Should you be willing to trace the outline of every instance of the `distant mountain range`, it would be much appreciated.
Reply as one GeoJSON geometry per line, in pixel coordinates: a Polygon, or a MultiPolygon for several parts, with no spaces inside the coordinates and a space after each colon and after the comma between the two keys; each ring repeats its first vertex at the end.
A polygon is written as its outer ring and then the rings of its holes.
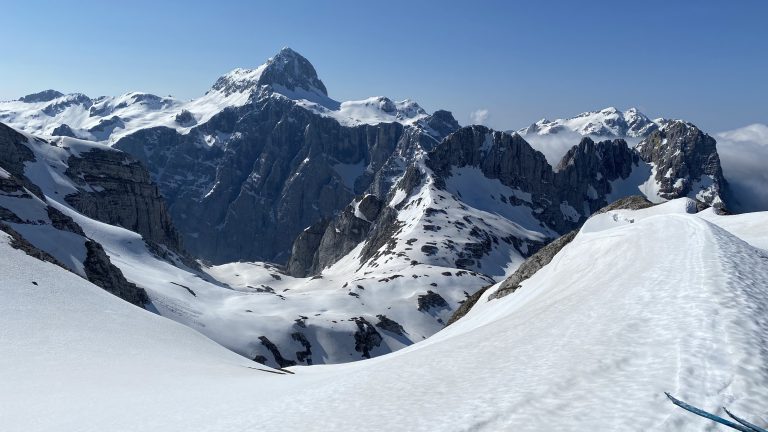
{"type": "Polygon", "coordinates": [[[693,124],[680,120],[650,120],[634,108],[624,112],[610,108],[562,120],[544,120],[511,134],[476,125],[461,127],[449,111],[428,113],[413,101],[395,102],[383,96],[348,102],[333,101],[310,62],[287,47],[256,69],[237,69],[220,77],[206,94],[189,102],[142,93],[95,98],[49,90],[0,104],[2,131],[0,162],[5,174],[0,217],[9,229],[47,257],[133,303],[195,328],[235,352],[274,366],[344,362],[394,351],[437,333],[469,296],[511,275],[524,260],[555,239],[580,227],[590,216],[616,200],[640,194],[655,204],[686,197],[722,213],[729,208],[729,186],[722,170],[715,140],[693,124]],[[554,164],[525,139],[568,132],[584,135],[554,164]]]}

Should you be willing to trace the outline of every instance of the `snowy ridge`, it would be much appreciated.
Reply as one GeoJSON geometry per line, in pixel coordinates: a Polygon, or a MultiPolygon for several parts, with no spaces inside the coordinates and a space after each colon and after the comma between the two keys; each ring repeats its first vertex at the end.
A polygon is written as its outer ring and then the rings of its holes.
{"type": "Polygon", "coordinates": [[[355,126],[363,124],[396,123],[413,125],[429,116],[418,104],[409,100],[394,102],[385,97],[374,97],[357,101],[339,102],[328,97],[325,87],[308,61],[290,48],[285,48],[262,65],[253,69],[238,68],[218,78],[210,90],[200,97],[187,101],[138,92],[130,92],[116,97],[104,96],[93,99],[79,93],[64,95],[53,90],[23,97],[19,100],[0,102],[0,121],[23,131],[38,135],[71,135],[79,138],[111,144],[139,130],[158,127],[172,128],[186,135],[196,126],[207,122],[215,115],[230,107],[242,106],[254,100],[272,97],[288,98],[299,106],[319,115],[332,118],[347,126],[355,126]]]}
{"type": "MultiPolygon", "coordinates": [[[[0,340],[8,348],[0,360],[0,376],[7,391],[0,394],[4,407],[0,420],[7,430],[224,430],[257,428],[266,431],[339,430],[615,430],[700,431],[707,423],[670,405],[662,392],[670,391],[712,412],[725,405],[763,428],[768,422],[757,416],[768,401],[765,391],[768,382],[763,370],[768,359],[762,347],[768,343],[768,252],[746,244],[757,231],[735,229],[742,220],[708,214],[691,214],[691,201],[677,200],[643,211],[616,211],[594,217],[567,247],[514,293],[497,301],[481,302],[462,320],[423,342],[371,360],[340,365],[289,368],[293,375],[281,375],[250,368],[246,360],[228,353],[188,330],[125,304],[58,268],[27,257],[0,240],[0,250],[11,264],[0,269],[10,288],[1,291],[0,340]],[[349,415],[364,410],[375,415],[349,415]]],[[[750,215],[766,224],[768,213],[750,215]]]]}
{"type": "Polygon", "coordinates": [[[642,138],[659,127],[658,123],[651,120],[634,107],[623,112],[613,107],[609,107],[601,110],[585,112],[571,118],[551,120],[542,119],[525,128],[516,131],[524,136],[529,135],[553,135],[564,131],[575,132],[583,136],[616,137],[625,137],[642,138]]]}

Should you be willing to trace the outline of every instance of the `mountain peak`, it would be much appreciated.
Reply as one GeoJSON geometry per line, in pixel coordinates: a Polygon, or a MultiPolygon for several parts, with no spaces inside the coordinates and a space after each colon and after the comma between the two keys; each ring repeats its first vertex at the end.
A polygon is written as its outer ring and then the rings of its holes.
{"type": "Polygon", "coordinates": [[[312,92],[317,92],[327,96],[327,91],[325,86],[318,77],[315,69],[311,63],[304,57],[297,52],[290,48],[284,47],[273,57],[268,60],[259,80],[259,85],[277,85],[282,86],[292,91],[303,89],[312,92]]]}
{"type": "Polygon", "coordinates": [[[48,102],[65,95],[58,91],[52,89],[48,89],[37,93],[30,94],[20,98],[19,101],[29,103],[48,102]]]}
{"type": "Polygon", "coordinates": [[[238,68],[219,78],[213,86],[213,90],[219,91],[227,95],[244,92],[258,87],[267,85],[281,93],[287,91],[297,93],[313,93],[327,97],[326,87],[318,77],[313,65],[304,57],[289,47],[284,47],[277,54],[270,58],[262,65],[254,69],[248,69],[238,68]]]}
{"type": "Polygon", "coordinates": [[[570,118],[550,120],[543,119],[526,128],[520,129],[518,132],[524,135],[532,134],[543,135],[553,135],[565,130],[575,132],[581,135],[588,135],[604,137],[645,137],[659,126],[643,114],[636,108],[630,108],[624,112],[614,107],[610,106],[597,111],[589,111],[570,118]]]}

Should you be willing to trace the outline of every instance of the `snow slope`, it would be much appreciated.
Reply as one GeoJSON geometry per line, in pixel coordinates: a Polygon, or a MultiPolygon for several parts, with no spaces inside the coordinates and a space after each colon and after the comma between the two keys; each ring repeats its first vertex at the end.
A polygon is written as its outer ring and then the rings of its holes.
{"type": "Polygon", "coordinates": [[[464,319],[425,341],[375,359],[339,365],[290,368],[294,375],[276,375],[246,368],[243,360],[220,349],[186,329],[126,305],[60,269],[27,258],[0,241],[0,250],[13,264],[1,267],[3,284],[0,320],[3,347],[12,347],[0,357],[2,386],[0,423],[5,431],[186,430],[225,431],[236,430],[507,430],[526,431],[555,430],[700,431],[712,425],[669,404],[662,392],[667,391],[715,413],[724,405],[762,427],[768,419],[758,417],[768,401],[768,353],[768,254],[690,211],[690,201],[676,200],[645,211],[614,211],[593,218],[571,244],[513,294],[490,302],[481,301],[464,319]]]}

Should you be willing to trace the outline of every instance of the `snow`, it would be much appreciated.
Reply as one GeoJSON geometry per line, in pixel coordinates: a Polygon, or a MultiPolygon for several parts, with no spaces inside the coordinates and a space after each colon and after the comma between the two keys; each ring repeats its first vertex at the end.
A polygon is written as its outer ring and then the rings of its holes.
{"type": "Polygon", "coordinates": [[[643,136],[654,123],[635,108],[631,108],[623,112],[613,107],[609,107],[598,111],[585,112],[570,118],[552,120],[542,119],[529,127],[517,131],[524,135],[549,135],[556,134],[566,131],[571,131],[583,136],[589,135],[623,137],[626,132],[619,125],[630,126],[637,124],[648,124],[639,130],[631,130],[626,131],[627,136],[635,138],[643,136]]]}
{"type": "MultiPolygon", "coordinates": [[[[743,240],[708,221],[709,215],[688,214],[689,200],[678,200],[644,211],[618,211],[627,222],[613,223],[612,211],[603,215],[514,293],[499,300],[482,301],[462,320],[424,341],[372,360],[338,365],[289,368],[293,375],[267,373],[264,367],[230,353],[191,330],[122,302],[70,273],[22,255],[0,240],[0,253],[7,258],[0,268],[0,344],[5,348],[0,360],[1,401],[0,423],[8,431],[184,430],[226,431],[235,430],[399,430],[422,431],[445,430],[624,430],[701,431],[708,423],[671,405],[663,395],[664,390],[714,413],[723,405],[764,428],[767,419],[757,417],[768,402],[764,369],[768,356],[763,348],[768,344],[768,255],[744,242],[757,230],[747,229],[743,240]]],[[[243,263],[231,265],[242,277],[259,279],[260,270],[243,263]]],[[[754,221],[766,222],[766,213],[753,215],[754,221]]],[[[740,219],[728,223],[738,227],[740,219]]]]}
{"type": "MultiPolygon", "coordinates": [[[[126,278],[147,291],[153,311],[199,331],[224,346],[249,358],[263,355],[275,366],[274,357],[258,339],[264,336],[277,345],[286,359],[297,359],[296,353],[305,348],[291,335],[300,331],[312,346],[311,363],[339,363],[362,359],[362,353],[356,350],[354,334],[358,329],[353,318],[363,317],[373,326],[379,321],[378,315],[384,315],[402,325],[406,332],[403,336],[379,329],[383,341],[369,353],[374,356],[397,350],[436,333],[467,295],[494,281],[488,275],[467,271],[462,275],[454,274],[454,261],[447,260],[441,264],[424,258],[419,265],[412,265],[410,258],[390,257],[362,266],[360,262],[361,245],[322,274],[322,278],[291,278],[272,265],[260,263],[237,263],[197,271],[172,260],[167,261],[154,255],[139,234],[87,218],[68,205],[62,197],[78,189],[65,174],[67,161],[75,152],[107,147],[96,143],[87,148],[78,140],[56,140],[52,146],[46,142],[31,141],[27,144],[35,154],[35,161],[26,163],[25,173],[46,195],[47,203],[72,218],[89,237],[102,245],[114,265],[121,269],[126,278]],[[414,313],[420,295],[425,295],[428,288],[446,299],[448,306],[439,310],[414,313]]],[[[83,237],[54,229],[47,225],[20,225],[19,229],[32,243],[49,252],[76,272],[83,274],[82,263],[85,257],[83,237]]],[[[45,217],[45,202],[23,198],[40,206],[30,217],[45,217]]],[[[512,257],[500,253],[496,259],[508,266],[512,257]]]]}
{"type": "Polygon", "coordinates": [[[352,127],[367,124],[375,125],[382,123],[400,123],[404,125],[413,125],[429,116],[418,104],[410,100],[394,102],[384,96],[379,96],[356,101],[341,102],[336,109],[304,99],[297,99],[297,105],[323,116],[334,119],[343,125],[352,127]]]}
{"type": "Polygon", "coordinates": [[[747,213],[735,215],[719,215],[715,213],[714,209],[710,208],[698,213],[698,216],[722,228],[743,239],[755,247],[761,249],[768,250],[768,229],[766,229],[766,221],[768,221],[768,212],[763,212],[747,213]]]}
{"type": "Polygon", "coordinates": [[[559,206],[560,210],[566,219],[576,222],[581,218],[581,214],[575,209],[566,202],[562,202],[559,206]]]}
{"type": "Polygon", "coordinates": [[[36,247],[48,253],[69,269],[81,276],[85,276],[84,264],[87,254],[84,238],[77,234],[58,230],[50,225],[19,224],[9,223],[9,226],[24,237],[29,242],[36,247]]]}
{"type": "Polygon", "coordinates": [[[450,176],[445,180],[446,190],[457,197],[468,206],[501,216],[528,230],[539,231],[543,229],[539,220],[534,217],[532,209],[532,197],[530,193],[506,186],[497,179],[488,179],[479,168],[468,166],[464,167],[452,167],[450,176]],[[509,202],[510,196],[522,201],[524,204],[516,205],[509,202]]]}
{"type": "MultiPolygon", "coordinates": [[[[142,129],[161,127],[171,128],[182,134],[188,134],[198,125],[204,124],[226,108],[243,106],[256,99],[271,98],[287,98],[299,106],[321,116],[332,118],[346,126],[386,123],[400,123],[404,125],[415,125],[429,116],[416,102],[409,100],[394,102],[382,96],[353,101],[339,102],[330,98],[315,88],[308,89],[298,88],[292,90],[279,85],[269,86],[259,85],[259,79],[271,60],[254,69],[237,68],[218,79],[212,88],[202,96],[186,102],[172,97],[161,97],[146,93],[132,92],[117,96],[102,97],[92,100],[81,94],[65,95],[48,102],[28,103],[17,101],[0,102],[0,121],[20,130],[39,135],[50,135],[59,125],[68,124],[78,137],[111,145],[120,139],[142,129]],[[178,124],[176,116],[186,111],[192,115],[194,122],[178,124]],[[114,117],[119,121],[115,125],[106,127],[114,117]],[[51,106],[63,107],[51,112],[51,106]]],[[[209,135],[206,139],[207,145],[219,145],[223,136],[209,135]]]]}
{"type": "Polygon", "coordinates": [[[638,164],[633,166],[630,174],[626,179],[618,178],[610,182],[611,191],[606,197],[606,201],[610,203],[624,197],[635,195],[641,193],[647,197],[652,203],[664,202],[658,195],[658,190],[659,186],[655,180],[655,168],[650,164],[639,160],[638,164]]]}

